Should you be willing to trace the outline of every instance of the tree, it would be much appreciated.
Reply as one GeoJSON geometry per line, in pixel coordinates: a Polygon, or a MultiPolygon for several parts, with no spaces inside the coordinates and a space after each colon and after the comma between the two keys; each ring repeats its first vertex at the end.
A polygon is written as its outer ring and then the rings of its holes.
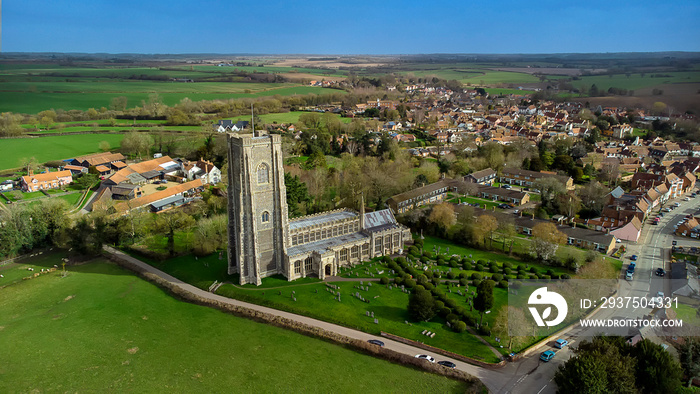
{"type": "Polygon", "coordinates": [[[452,204],[446,203],[441,203],[433,208],[428,219],[432,223],[439,229],[443,231],[447,231],[451,226],[455,224],[456,218],[454,208],[452,204]]]}
{"type": "MultiPolygon", "coordinates": [[[[606,197],[610,190],[600,183],[601,182],[593,181],[577,191],[581,200],[582,208],[587,211],[587,217],[597,217],[602,211],[606,203],[606,197]]],[[[584,212],[580,213],[583,217],[584,212]]]]}
{"type": "Polygon", "coordinates": [[[135,155],[140,157],[144,154],[148,153],[150,149],[153,144],[152,138],[147,134],[140,133],[133,131],[126,134],[123,139],[121,143],[121,150],[125,153],[131,155],[135,155]]]}
{"type": "Polygon", "coordinates": [[[558,179],[554,177],[546,177],[540,179],[534,183],[533,188],[539,190],[541,195],[541,200],[544,206],[550,208],[554,207],[554,200],[557,195],[561,194],[566,193],[566,189],[564,184],[558,179]]]}
{"type": "Polygon", "coordinates": [[[607,182],[609,186],[617,185],[617,181],[620,175],[620,163],[616,161],[611,163],[604,163],[601,168],[599,175],[599,177],[602,181],[607,182]]]}
{"type": "Polygon", "coordinates": [[[299,205],[309,203],[311,200],[305,183],[301,182],[298,176],[293,176],[286,171],[284,175],[287,202],[290,216],[295,217],[304,214],[299,205]]]}
{"type": "Polygon", "coordinates": [[[38,160],[34,157],[30,157],[28,158],[24,157],[19,160],[20,167],[21,167],[29,172],[30,171],[37,171],[39,167],[39,165],[38,160]]]}
{"type": "Polygon", "coordinates": [[[493,232],[497,230],[498,226],[498,220],[494,217],[490,215],[485,214],[478,217],[476,221],[477,227],[479,232],[483,232],[484,234],[488,234],[490,242],[490,247],[492,247],[493,239],[493,232]]]}
{"type": "Polygon", "coordinates": [[[659,345],[654,343],[647,339],[644,339],[637,343],[632,352],[637,361],[636,376],[636,380],[643,393],[675,393],[680,388],[681,384],[682,370],[680,365],[669,352],[659,345]]]}
{"type": "Polygon", "coordinates": [[[477,293],[474,299],[474,308],[481,313],[481,317],[479,325],[483,324],[483,319],[484,313],[492,308],[494,301],[493,290],[495,282],[491,280],[484,280],[479,283],[477,289],[477,293]]]}
{"type": "MultiPolygon", "coordinates": [[[[517,231],[513,222],[509,220],[502,220],[498,222],[498,231],[501,235],[503,239],[503,252],[506,253],[506,244],[508,240],[512,240],[517,234],[517,231]]],[[[511,253],[512,251],[512,241],[511,243],[511,253]]]]}
{"type": "Polygon", "coordinates": [[[551,259],[555,254],[559,245],[565,243],[567,239],[566,235],[559,231],[553,223],[549,222],[544,222],[538,224],[533,227],[532,232],[533,237],[531,241],[531,250],[540,260],[545,261],[551,259]]]}
{"type": "Polygon", "coordinates": [[[0,115],[0,136],[9,137],[18,136],[23,134],[24,130],[21,126],[21,122],[22,116],[13,114],[9,112],[5,112],[0,115]]]}
{"type": "Polygon", "coordinates": [[[192,217],[180,211],[171,212],[165,213],[155,216],[154,230],[165,235],[167,239],[169,255],[174,257],[175,251],[175,231],[188,228],[194,225],[195,221],[192,217]]]}
{"type": "Polygon", "coordinates": [[[128,99],[124,96],[119,96],[111,99],[110,105],[110,109],[116,111],[122,111],[126,110],[128,99]]]}
{"type": "Polygon", "coordinates": [[[107,141],[101,141],[99,144],[99,149],[104,152],[108,152],[111,148],[109,142],[107,141]]]}
{"type": "Polygon", "coordinates": [[[700,341],[694,337],[686,337],[683,344],[678,349],[681,367],[683,368],[685,375],[688,380],[688,387],[690,387],[694,378],[700,377],[700,341]]]}
{"type": "Polygon", "coordinates": [[[529,324],[531,319],[527,319],[522,309],[513,306],[503,305],[498,311],[492,328],[492,332],[501,339],[501,343],[507,341],[506,347],[510,350],[516,349],[525,344],[529,341],[530,337],[524,336],[511,336],[509,333],[509,327],[517,327],[525,332],[525,327],[529,324]]]}
{"type": "Polygon", "coordinates": [[[436,313],[435,309],[436,309],[435,301],[430,291],[420,288],[413,291],[409,298],[408,309],[409,315],[416,321],[426,321],[432,318],[436,313]]]}

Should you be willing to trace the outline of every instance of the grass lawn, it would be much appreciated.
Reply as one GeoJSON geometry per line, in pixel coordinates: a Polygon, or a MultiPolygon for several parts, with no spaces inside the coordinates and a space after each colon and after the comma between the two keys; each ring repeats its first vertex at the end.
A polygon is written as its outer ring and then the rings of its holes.
{"type": "MultiPolygon", "coordinates": [[[[182,280],[206,290],[215,280],[237,284],[225,284],[218,289],[217,294],[308,316],[379,335],[379,331],[388,332],[489,362],[499,361],[487,346],[468,333],[457,334],[448,329],[442,319],[436,317],[429,322],[412,322],[410,326],[404,322],[409,319],[407,311],[408,295],[397,288],[391,290],[375,282],[367,292],[355,288],[360,282],[340,282],[334,283],[341,287],[341,302],[335,301],[333,295],[326,290],[326,284],[314,278],[306,278],[290,282],[279,276],[264,278],[260,287],[252,285],[238,286],[238,275],[226,275],[227,260],[224,253],[222,260],[218,260],[218,253],[206,257],[182,256],[164,261],[156,261],[137,255],[135,256],[182,280]],[[361,292],[364,298],[371,300],[369,304],[352,297],[351,293],[361,292]],[[380,323],[375,325],[372,319],[365,316],[366,311],[374,312],[380,323]],[[424,329],[438,333],[434,338],[429,338],[420,334],[424,329]],[[292,291],[295,292],[296,302],[292,298],[292,291]]],[[[369,263],[356,268],[363,270],[369,263]]],[[[375,263],[375,268],[380,266],[375,263]]]]}
{"type": "MultiPolygon", "coordinates": [[[[470,248],[453,243],[450,241],[431,236],[424,236],[424,245],[423,250],[432,252],[433,248],[440,247],[440,253],[449,256],[456,254],[461,256],[465,256],[477,261],[482,259],[486,262],[493,261],[500,263],[499,266],[506,262],[510,263],[515,267],[522,265],[523,267],[527,266],[528,270],[534,267],[542,274],[551,268],[557,274],[567,273],[570,274],[572,273],[561,267],[552,267],[540,264],[529,262],[523,262],[516,257],[508,256],[504,254],[470,248]],[[450,248],[448,252],[446,248],[450,248]]],[[[498,248],[499,242],[494,237],[494,248],[498,248]]],[[[468,270],[469,274],[479,271],[468,270]]],[[[447,270],[447,267],[439,267],[440,269],[447,270]]]]}
{"type": "Polygon", "coordinates": [[[70,194],[59,196],[58,198],[65,200],[72,207],[76,205],[82,196],[82,192],[75,192],[70,194]]]}
{"type": "Polygon", "coordinates": [[[100,141],[107,141],[113,149],[118,148],[124,136],[121,134],[90,134],[86,135],[77,135],[42,137],[40,138],[25,138],[5,139],[0,142],[4,154],[0,156],[0,169],[16,168],[21,165],[20,161],[22,158],[35,157],[39,163],[55,160],[67,159],[100,151],[99,147],[100,141]]]}
{"type": "Polygon", "coordinates": [[[698,316],[698,311],[697,306],[693,307],[694,306],[679,303],[673,308],[677,314],[677,319],[681,319],[686,326],[696,327],[700,326],[700,316],[698,316]]]}
{"type": "MultiPolygon", "coordinates": [[[[11,362],[0,362],[0,392],[54,391],[129,391],[152,392],[167,390],[177,392],[215,392],[224,387],[233,387],[242,392],[277,392],[301,389],[305,392],[415,392],[464,392],[466,388],[463,383],[386,362],[335,345],[286,330],[229,315],[216,310],[179,301],[127,271],[101,260],[68,269],[69,275],[63,279],[57,272],[0,289],[0,326],[3,334],[0,344],[11,362]],[[333,379],[309,379],[308,372],[319,370],[333,379]]],[[[39,264],[52,265],[59,262],[59,255],[43,256],[39,264]]]]}

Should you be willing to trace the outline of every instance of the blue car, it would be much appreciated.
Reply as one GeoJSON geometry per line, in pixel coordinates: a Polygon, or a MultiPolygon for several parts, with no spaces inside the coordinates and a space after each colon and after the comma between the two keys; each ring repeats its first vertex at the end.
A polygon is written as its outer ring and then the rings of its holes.
{"type": "Polygon", "coordinates": [[[381,347],[383,347],[385,346],[384,342],[375,339],[371,339],[367,341],[370,343],[381,347]]]}
{"type": "Polygon", "coordinates": [[[568,345],[568,341],[564,339],[559,339],[555,341],[555,347],[561,349],[568,345]]]}
{"type": "Polygon", "coordinates": [[[629,258],[633,261],[636,261],[638,257],[637,255],[633,255],[629,258]]]}
{"type": "Polygon", "coordinates": [[[540,357],[540,360],[546,362],[550,361],[553,358],[556,353],[554,351],[550,350],[543,352],[540,357]]]}

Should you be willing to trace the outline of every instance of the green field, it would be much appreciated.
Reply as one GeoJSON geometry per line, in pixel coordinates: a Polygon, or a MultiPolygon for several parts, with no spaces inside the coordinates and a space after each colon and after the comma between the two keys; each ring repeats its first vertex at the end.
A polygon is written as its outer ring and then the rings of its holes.
{"type": "Polygon", "coordinates": [[[20,159],[25,158],[34,157],[41,163],[52,160],[60,160],[97,152],[99,151],[99,143],[102,141],[108,141],[113,150],[118,148],[123,137],[123,134],[84,134],[86,135],[56,136],[36,138],[27,138],[5,139],[0,140],[0,145],[4,154],[0,155],[0,169],[16,168],[20,166],[20,159]]]}
{"type": "Polygon", "coordinates": [[[632,90],[651,87],[664,84],[683,83],[695,83],[700,82],[700,72],[693,71],[687,72],[673,72],[651,73],[646,73],[644,77],[637,73],[631,74],[629,78],[624,74],[620,74],[600,76],[583,76],[577,81],[571,81],[575,87],[589,89],[594,83],[600,91],[606,91],[611,87],[632,90]],[[668,75],[668,77],[652,77],[657,74],[668,75]]]}
{"type": "Polygon", "coordinates": [[[150,82],[99,82],[78,82],[69,84],[64,82],[11,82],[3,83],[0,89],[0,112],[35,113],[48,109],[76,109],[85,110],[93,108],[109,107],[112,98],[123,96],[127,98],[128,107],[138,106],[148,99],[150,94],[158,93],[164,104],[173,106],[186,97],[193,101],[210,100],[222,100],[271,96],[279,95],[283,96],[337,93],[344,91],[291,84],[219,83],[204,82],[200,83],[150,82]]]}
{"type": "MultiPolygon", "coordinates": [[[[6,357],[0,359],[0,392],[84,391],[195,392],[216,392],[234,387],[236,392],[283,392],[291,390],[309,392],[461,392],[468,388],[462,383],[380,360],[322,341],[279,328],[232,316],[213,309],[181,302],[169,296],[160,289],[103,260],[99,260],[84,265],[68,268],[69,275],[63,279],[57,271],[25,282],[19,279],[27,273],[26,266],[7,266],[0,268],[6,278],[0,279],[0,286],[12,282],[16,284],[0,289],[0,344],[6,357]],[[309,371],[322,371],[329,379],[309,377],[309,371]]],[[[35,267],[50,267],[59,262],[60,255],[51,254],[28,262],[35,267]]]]}

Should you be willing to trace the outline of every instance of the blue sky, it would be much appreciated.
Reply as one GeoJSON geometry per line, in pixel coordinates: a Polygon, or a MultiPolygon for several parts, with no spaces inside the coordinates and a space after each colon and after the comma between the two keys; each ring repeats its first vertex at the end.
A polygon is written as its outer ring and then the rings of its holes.
{"type": "Polygon", "coordinates": [[[174,53],[348,54],[478,53],[650,52],[657,51],[700,51],[700,0],[678,0],[668,4],[659,1],[593,0],[584,2],[540,1],[500,1],[470,0],[431,2],[426,0],[386,1],[279,1],[91,0],[23,0],[4,2],[2,12],[2,50],[6,52],[174,53]]]}

